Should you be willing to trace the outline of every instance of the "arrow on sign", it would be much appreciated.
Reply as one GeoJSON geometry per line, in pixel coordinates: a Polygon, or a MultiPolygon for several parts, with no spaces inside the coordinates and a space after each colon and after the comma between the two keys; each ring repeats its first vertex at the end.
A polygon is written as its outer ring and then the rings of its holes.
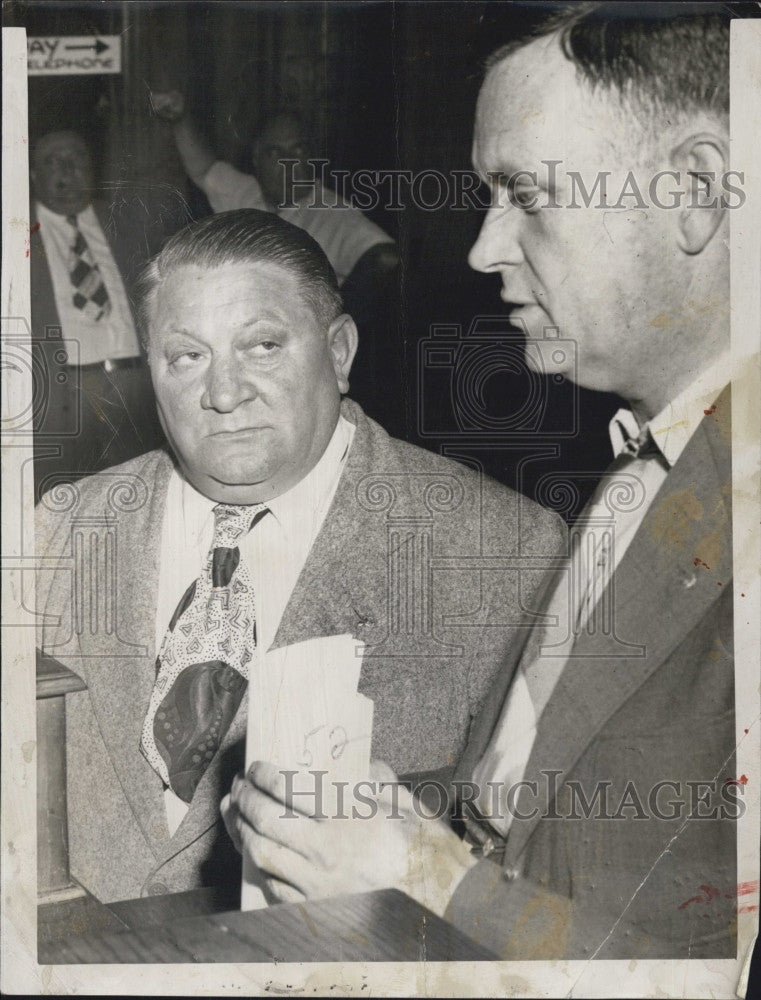
{"type": "Polygon", "coordinates": [[[97,56],[108,49],[109,45],[96,38],[93,44],[81,45],[66,45],[65,48],[67,51],[80,50],[85,50],[94,49],[97,56]]]}

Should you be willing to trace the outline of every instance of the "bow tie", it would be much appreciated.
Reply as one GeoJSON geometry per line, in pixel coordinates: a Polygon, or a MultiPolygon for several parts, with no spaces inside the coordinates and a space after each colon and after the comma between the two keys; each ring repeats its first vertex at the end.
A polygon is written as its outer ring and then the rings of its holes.
{"type": "Polygon", "coordinates": [[[656,459],[663,468],[667,470],[671,467],[668,461],[654,439],[647,423],[641,429],[630,410],[620,409],[610,422],[610,431],[611,441],[616,457],[616,463],[620,465],[628,460],[639,459],[656,459]]]}

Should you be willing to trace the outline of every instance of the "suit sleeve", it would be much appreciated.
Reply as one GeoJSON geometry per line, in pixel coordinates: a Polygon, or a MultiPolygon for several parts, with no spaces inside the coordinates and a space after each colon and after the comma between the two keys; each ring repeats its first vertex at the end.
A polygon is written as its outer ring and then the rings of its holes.
{"type": "Polygon", "coordinates": [[[572,926],[571,900],[524,879],[507,880],[501,866],[489,860],[483,860],[468,871],[457,887],[444,916],[466,934],[504,960],[561,959],[567,955],[572,926]]]}
{"type": "MultiPolygon", "coordinates": [[[[520,877],[513,879],[497,864],[484,859],[467,872],[457,887],[444,917],[502,960],[621,959],[636,957],[655,959],[732,957],[734,950],[735,903],[714,883],[725,884],[722,874],[714,870],[692,895],[686,898],[667,915],[663,906],[664,887],[682,883],[685,865],[665,854],[634,892],[622,892],[618,897],[603,886],[606,874],[598,870],[582,891],[573,891],[568,897],[534,881],[520,877]]],[[[727,859],[727,870],[733,867],[733,859],[727,859]]]]}

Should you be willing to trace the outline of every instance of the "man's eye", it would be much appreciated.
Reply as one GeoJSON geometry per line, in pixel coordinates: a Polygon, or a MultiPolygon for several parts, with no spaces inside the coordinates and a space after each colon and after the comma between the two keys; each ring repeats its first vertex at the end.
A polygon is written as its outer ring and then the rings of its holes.
{"type": "Polygon", "coordinates": [[[272,341],[262,341],[252,346],[254,351],[259,356],[269,354],[276,350],[280,346],[279,343],[272,341]]]}
{"type": "Polygon", "coordinates": [[[201,352],[195,351],[187,351],[176,354],[171,358],[169,364],[177,368],[186,368],[190,367],[199,361],[202,357],[201,352]]]}
{"type": "Polygon", "coordinates": [[[526,187],[514,186],[510,192],[510,199],[513,204],[524,211],[530,212],[537,209],[539,201],[539,191],[533,187],[526,187]]]}

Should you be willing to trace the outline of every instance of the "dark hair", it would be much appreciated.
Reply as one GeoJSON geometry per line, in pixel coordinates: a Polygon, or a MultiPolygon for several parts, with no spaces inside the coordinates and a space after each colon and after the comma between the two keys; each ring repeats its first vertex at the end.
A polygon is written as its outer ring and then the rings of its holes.
{"type": "Polygon", "coordinates": [[[535,38],[557,35],[562,51],[592,88],[614,89],[622,98],[650,118],[665,108],[675,113],[704,111],[724,117],[729,113],[729,28],[732,12],[726,4],[605,2],[601,3],[575,3],[552,15],[529,37],[502,47],[488,57],[487,70],[535,38]]]}
{"type": "Polygon", "coordinates": [[[293,122],[299,131],[306,134],[309,130],[306,119],[301,111],[287,105],[271,108],[261,113],[254,124],[253,133],[254,138],[258,138],[266,131],[281,120],[287,119],[293,122]]]}
{"type": "Polygon", "coordinates": [[[230,263],[255,263],[264,261],[278,265],[297,274],[304,298],[311,305],[319,319],[327,327],[343,310],[343,302],[334,270],[320,246],[303,230],[272,213],[251,209],[243,209],[216,214],[187,226],[171,237],[144,270],[138,285],[140,330],[143,343],[147,345],[150,310],[156,292],[169,273],[184,264],[210,268],[230,263]]]}
{"type": "Polygon", "coordinates": [[[66,136],[77,141],[87,153],[90,158],[92,156],[89,144],[78,130],[71,128],[51,128],[44,131],[30,135],[29,144],[29,163],[33,167],[41,145],[52,136],[66,136]]]}

